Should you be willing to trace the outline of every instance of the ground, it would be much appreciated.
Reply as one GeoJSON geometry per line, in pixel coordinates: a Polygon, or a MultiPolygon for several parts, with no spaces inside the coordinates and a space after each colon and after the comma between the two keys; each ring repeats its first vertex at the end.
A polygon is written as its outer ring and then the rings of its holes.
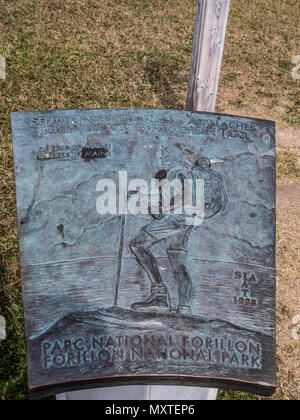
{"type": "MultiPolygon", "coordinates": [[[[8,325],[8,339],[0,343],[0,400],[27,399],[23,321],[16,223],[16,213],[9,114],[12,111],[60,108],[125,107],[185,108],[195,12],[195,0],[118,0],[21,0],[2,0],[0,11],[0,52],[7,60],[7,79],[0,82],[0,198],[0,313],[6,317],[8,325]]],[[[296,0],[251,0],[232,0],[216,111],[275,120],[277,124],[277,167],[278,185],[277,252],[278,286],[277,297],[278,389],[272,399],[300,399],[300,360],[299,341],[292,338],[293,318],[300,314],[300,284],[297,277],[299,270],[299,192],[300,178],[299,155],[300,115],[300,81],[292,77],[293,57],[300,54],[300,2],[296,0]]],[[[255,395],[224,391],[220,391],[218,399],[258,399],[255,395]]]]}

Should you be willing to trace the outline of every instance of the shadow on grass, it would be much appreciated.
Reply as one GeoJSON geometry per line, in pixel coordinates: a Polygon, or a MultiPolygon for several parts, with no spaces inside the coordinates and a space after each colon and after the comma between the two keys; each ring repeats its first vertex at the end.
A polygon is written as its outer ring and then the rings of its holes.
{"type": "Polygon", "coordinates": [[[165,61],[161,62],[158,60],[148,59],[145,64],[144,69],[147,77],[154,90],[155,94],[159,97],[161,105],[165,108],[170,109],[182,109],[182,104],[172,85],[174,86],[178,84],[178,74],[172,62],[169,63],[165,61]]]}

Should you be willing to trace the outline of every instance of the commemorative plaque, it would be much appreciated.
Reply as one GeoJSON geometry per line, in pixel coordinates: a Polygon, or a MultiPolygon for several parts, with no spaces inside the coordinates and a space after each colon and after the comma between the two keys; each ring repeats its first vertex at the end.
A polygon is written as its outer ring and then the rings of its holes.
{"type": "Polygon", "coordinates": [[[29,389],[33,398],[76,389],[118,385],[147,384],[189,385],[228,388],[271,396],[275,388],[275,128],[274,122],[227,115],[170,110],[94,109],[11,113],[12,125],[27,352],[29,389]]]}

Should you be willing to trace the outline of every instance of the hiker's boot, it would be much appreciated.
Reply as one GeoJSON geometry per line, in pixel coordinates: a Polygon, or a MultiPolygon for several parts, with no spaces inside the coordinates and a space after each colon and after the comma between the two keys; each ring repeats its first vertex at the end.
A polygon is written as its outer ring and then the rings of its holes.
{"type": "Polygon", "coordinates": [[[180,315],[190,316],[191,314],[191,306],[185,305],[179,305],[177,309],[177,314],[180,315]]]}
{"type": "Polygon", "coordinates": [[[171,311],[169,296],[167,290],[166,286],[152,286],[151,293],[150,297],[144,301],[135,303],[131,305],[132,310],[142,311],[163,312],[167,312],[171,311]]]}

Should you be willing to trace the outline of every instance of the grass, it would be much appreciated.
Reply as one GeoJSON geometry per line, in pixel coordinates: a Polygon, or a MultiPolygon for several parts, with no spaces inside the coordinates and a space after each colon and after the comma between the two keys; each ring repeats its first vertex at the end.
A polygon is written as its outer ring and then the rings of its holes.
{"type": "Polygon", "coordinates": [[[299,340],[298,342],[292,338],[292,318],[300,314],[299,301],[300,292],[299,279],[299,262],[300,248],[299,244],[300,230],[300,213],[299,208],[278,212],[277,217],[278,228],[277,231],[277,274],[278,278],[277,287],[277,340],[279,344],[277,350],[277,358],[278,376],[277,385],[278,387],[276,396],[280,399],[289,400],[299,400],[300,394],[300,359],[299,340]]]}
{"type": "MultiPolygon", "coordinates": [[[[7,58],[7,77],[5,81],[0,80],[0,286],[0,313],[6,317],[8,326],[8,339],[0,343],[0,400],[27,399],[24,339],[18,249],[12,155],[9,116],[10,111],[61,108],[124,107],[185,108],[195,12],[195,0],[21,0],[0,0],[0,53],[7,58]]],[[[282,127],[300,128],[300,81],[292,78],[292,57],[300,54],[300,2],[296,0],[252,0],[250,6],[248,0],[232,0],[217,106],[217,111],[273,119],[282,127]]],[[[278,308],[278,365],[279,387],[274,399],[300,399],[299,358],[296,342],[290,338],[292,317],[299,313],[299,287],[296,282],[297,274],[296,234],[299,230],[299,214],[295,211],[279,213],[278,224],[278,281],[279,285],[278,308]]],[[[298,154],[287,147],[278,153],[278,182],[299,180],[298,154]]],[[[254,395],[221,390],[218,399],[258,399],[254,395]]]]}
{"type": "Polygon", "coordinates": [[[300,3],[296,0],[271,1],[265,0],[253,0],[249,8],[249,3],[242,1],[234,1],[231,10],[224,56],[224,61],[218,107],[222,111],[227,111],[229,105],[260,117],[263,115],[267,118],[275,119],[279,122],[284,121],[299,127],[300,107],[300,98],[299,81],[295,81],[291,76],[293,66],[292,58],[299,54],[300,36],[299,26],[296,22],[300,15],[300,3]]]}
{"type": "Polygon", "coordinates": [[[299,158],[298,154],[289,150],[282,150],[277,153],[277,180],[280,182],[288,181],[292,181],[296,180],[300,178],[300,171],[299,158]]]}

